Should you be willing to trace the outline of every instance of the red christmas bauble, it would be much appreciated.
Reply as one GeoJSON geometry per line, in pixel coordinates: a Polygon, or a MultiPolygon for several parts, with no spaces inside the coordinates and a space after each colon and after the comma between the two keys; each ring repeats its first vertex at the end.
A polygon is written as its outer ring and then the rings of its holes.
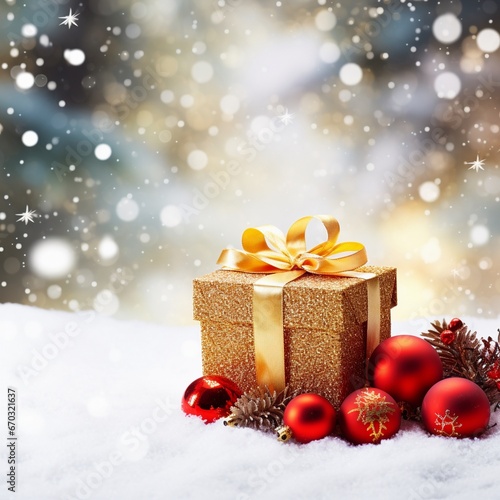
{"type": "Polygon", "coordinates": [[[487,373],[488,378],[495,381],[500,381],[500,362],[496,361],[490,368],[487,373]]]}
{"type": "Polygon", "coordinates": [[[500,392],[500,361],[498,360],[488,369],[487,374],[488,378],[496,383],[496,387],[500,392]]]}
{"type": "Polygon", "coordinates": [[[291,400],[285,408],[283,420],[284,424],[289,427],[294,438],[299,442],[304,443],[323,438],[332,433],[334,429],[336,420],[336,413],[334,408],[330,402],[322,396],[312,393],[306,393],[297,396],[291,400]]]}
{"type": "Polygon", "coordinates": [[[378,443],[384,439],[388,439],[398,432],[401,422],[401,411],[395,400],[386,392],[376,388],[368,387],[353,391],[343,402],[339,410],[339,420],[340,428],[344,437],[353,444],[378,443]]]}
{"type": "Polygon", "coordinates": [[[441,359],[435,349],[427,342],[421,338],[409,335],[398,335],[385,340],[375,349],[370,358],[368,368],[368,379],[371,386],[381,389],[388,393],[398,402],[406,402],[416,407],[420,405],[428,389],[443,377],[443,371],[441,359]]]}
{"type": "Polygon", "coordinates": [[[450,329],[448,330],[443,330],[440,335],[440,338],[442,342],[446,345],[450,345],[451,344],[455,341],[456,337],[455,331],[454,331],[450,329]]]}
{"type": "Polygon", "coordinates": [[[236,384],[226,377],[213,375],[206,375],[195,380],[187,387],[184,393],[181,404],[182,410],[188,415],[195,415],[203,419],[207,424],[219,419],[230,415],[230,408],[243,393],[236,384]]]}
{"type": "Polygon", "coordinates": [[[422,421],[426,429],[433,434],[455,437],[474,437],[480,434],[487,428],[490,417],[490,403],[484,391],[475,383],[465,378],[453,377],[442,380],[435,384],[427,393],[423,401],[421,411],[422,421]]]}
{"type": "Polygon", "coordinates": [[[451,319],[448,325],[449,330],[453,331],[454,333],[457,329],[458,330],[464,326],[464,324],[461,319],[457,318],[452,318],[454,319],[451,319]]]}

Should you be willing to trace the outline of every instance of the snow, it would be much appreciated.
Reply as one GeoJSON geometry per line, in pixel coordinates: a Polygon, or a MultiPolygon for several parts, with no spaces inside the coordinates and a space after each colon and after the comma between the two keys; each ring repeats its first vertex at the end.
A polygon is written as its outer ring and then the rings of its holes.
{"type": "MultiPolygon", "coordinates": [[[[0,378],[1,382],[0,413],[6,420],[7,387],[17,388],[17,499],[29,500],[62,499],[246,499],[306,498],[379,499],[467,499],[474,495],[483,499],[498,498],[500,450],[500,431],[495,426],[477,440],[430,437],[415,423],[404,422],[402,430],[393,438],[378,445],[351,446],[336,436],[303,445],[277,442],[274,436],[246,429],[225,428],[220,421],[207,425],[195,417],[185,417],[180,408],[180,399],[186,386],[201,374],[199,331],[197,326],[172,327],[101,317],[92,311],[75,314],[45,310],[13,304],[2,304],[0,308],[0,378]]],[[[494,320],[466,318],[468,326],[485,335],[493,335],[499,324],[494,320]]],[[[414,332],[415,322],[393,324],[393,333],[414,332]]],[[[5,444],[0,458],[4,479],[6,467],[5,444]]],[[[6,481],[2,479],[0,498],[7,498],[6,481]]],[[[498,412],[492,416],[491,424],[500,422],[498,412]]]]}

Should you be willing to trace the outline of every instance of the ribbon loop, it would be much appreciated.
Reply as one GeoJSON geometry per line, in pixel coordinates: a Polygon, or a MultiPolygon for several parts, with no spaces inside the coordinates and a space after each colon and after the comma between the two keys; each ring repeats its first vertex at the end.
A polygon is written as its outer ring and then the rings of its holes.
{"type": "Polygon", "coordinates": [[[290,253],[295,257],[302,253],[306,253],[306,241],[305,239],[307,227],[313,218],[321,221],[327,232],[327,239],[307,252],[320,255],[325,257],[331,253],[334,247],[340,232],[340,225],[336,219],[327,215],[316,215],[314,216],[307,216],[300,219],[293,223],[288,231],[286,240],[290,253]]]}
{"type": "Polygon", "coordinates": [[[269,252],[280,252],[286,255],[287,253],[285,238],[282,232],[274,226],[269,225],[253,228],[249,228],[244,231],[242,237],[242,246],[244,250],[252,253],[269,252]]]}

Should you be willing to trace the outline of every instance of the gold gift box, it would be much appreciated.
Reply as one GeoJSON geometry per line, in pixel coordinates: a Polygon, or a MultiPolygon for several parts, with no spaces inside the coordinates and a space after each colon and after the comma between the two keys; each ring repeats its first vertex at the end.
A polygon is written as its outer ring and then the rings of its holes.
{"type": "MultiPolygon", "coordinates": [[[[337,408],[351,391],[364,385],[366,354],[366,325],[368,314],[367,283],[363,279],[307,274],[287,284],[284,289],[283,300],[286,381],[290,389],[317,393],[325,397],[337,408]]],[[[226,376],[233,381],[245,392],[257,387],[253,333],[253,284],[265,275],[223,270],[219,270],[194,280],[194,319],[201,322],[202,361],[203,373],[226,376]]],[[[380,322],[380,342],[391,336],[391,308],[397,305],[396,268],[365,266],[355,271],[373,273],[378,276],[380,284],[381,313],[380,322]]]]}

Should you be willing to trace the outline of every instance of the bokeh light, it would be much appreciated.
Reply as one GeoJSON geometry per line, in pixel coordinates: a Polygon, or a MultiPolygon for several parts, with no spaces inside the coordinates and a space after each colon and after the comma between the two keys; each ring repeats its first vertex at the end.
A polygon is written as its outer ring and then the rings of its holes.
{"type": "Polygon", "coordinates": [[[37,241],[30,250],[29,257],[29,265],[32,270],[37,276],[50,280],[56,280],[66,277],[76,264],[77,258],[74,249],[66,240],[59,238],[52,237],[37,241]]]}
{"type": "Polygon", "coordinates": [[[459,94],[461,87],[461,82],[458,76],[451,72],[444,72],[439,74],[436,78],[434,82],[434,88],[438,97],[443,98],[449,99],[453,99],[459,94]]]}
{"type": "Polygon", "coordinates": [[[98,144],[93,152],[98,160],[104,161],[110,158],[112,154],[112,150],[110,146],[107,144],[98,144]]]}
{"type": "Polygon", "coordinates": [[[485,28],[479,32],[476,39],[479,49],[487,53],[495,52],[500,46],[500,37],[499,33],[495,30],[491,28],[485,28]]]}
{"type": "Polygon", "coordinates": [[[75,66],[79,66],[83,64],[85,60],[85,53],[80,49],[68,49],[64,51],[64,57],[68,64],[75,66]]]}
{"type": "Polygon", "coordinates": [[[29,130],[31,131],[28,131],[24,132],[21,139],[24,145],[28,147],[32,147],[36,145],[38,142],[38,134],[34,131],[29,130]]]}
{"type": "Polygon", "coordinates": [[[355,63],[347,63],[341,67],[339,75],[341,81],[345,84],[351,86],[356,85],[360,83],[363,75],[361,67],[355,63]]]}
{"type": "Polygon", "coordinates": [[[15,80],[16,84],[19,89],[26,90],[30,89],[34,85],[35,81],[33,74],[25,71],[20,71],[17,75],[15,80]]]}
{"type": "Polygon", "coordinates": [[[432,27],[432,31],[436,39],[443,44],[450,44],[456,42],[459,38],[462,32],[462,24],[455,14],[451,13],[446,13],[437,17],[434,21],[432,27]]]}

